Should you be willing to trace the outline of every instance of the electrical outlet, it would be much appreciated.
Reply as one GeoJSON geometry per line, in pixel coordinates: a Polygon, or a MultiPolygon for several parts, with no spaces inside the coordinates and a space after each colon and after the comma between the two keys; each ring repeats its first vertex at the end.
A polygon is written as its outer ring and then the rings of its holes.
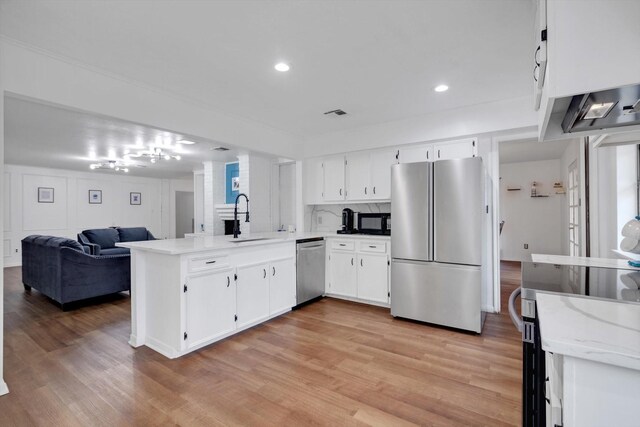
{"type": "Polygon", "coordinates": [[[18,253],[18,249],[16,247],[15,252],[18,253]]]}
{"type": "Polygon", "coordinates": [[[526,242],[524,245],[524,249],[529,249],[529,246],[526,242]]]}

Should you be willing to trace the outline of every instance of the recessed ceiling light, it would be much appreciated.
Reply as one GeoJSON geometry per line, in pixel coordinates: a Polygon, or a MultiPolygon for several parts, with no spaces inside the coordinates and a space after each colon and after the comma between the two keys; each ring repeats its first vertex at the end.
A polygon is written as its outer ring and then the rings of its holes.
{"type": "Polygon", "coordinates": [[[437,86],[433,89],[437,92],[444,92],[448,90],[450,88],[446,85],[442,84],[437,86]]]}
{"type": "Polygon", "coordinates": [[[282,72],[286,72],[290,70],[290,66],[287,64],[283,62],[279,62],[281,63],[277,63],[274,67],[276,70],[282,72]]]}
{"type": "Polygon", "coordinates": [[[185,140],[181,140],[177,141],[178,144],[191,145],[196,144],[196,142],[195,141],[185,140]]]}

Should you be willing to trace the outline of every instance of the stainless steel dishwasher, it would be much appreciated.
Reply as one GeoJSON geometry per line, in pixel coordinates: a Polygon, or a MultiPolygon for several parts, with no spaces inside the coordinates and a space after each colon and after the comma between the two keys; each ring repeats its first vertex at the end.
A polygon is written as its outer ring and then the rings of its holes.
{"type": "Polygon", "coordinates": [[[297,306],[311,300],[322,296],[325,292],[325,242],[323,238],[299,239],[297,243],[297,306]]]}

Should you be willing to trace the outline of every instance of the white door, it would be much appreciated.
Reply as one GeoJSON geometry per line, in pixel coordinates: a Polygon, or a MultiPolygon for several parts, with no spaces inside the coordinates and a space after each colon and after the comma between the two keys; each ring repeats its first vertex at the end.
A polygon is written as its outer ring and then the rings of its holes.
{"type": "Polygon", "coordinates": [[[431,161],[435,160],[433,153],[433,144],[422,144],[408,147],[400,148],[399,153],[399,163],[411,163],[418,162],[431,161]]]}
{"type": "Polygon", "coordinates": [[[436,160],[444,160],[475,157],[477,153],[476,141],[471,139],[462,141],[450,142],[435,144],[434,148],[436,160]]]}
{"type": "Polygon", "coordinates": [[[369,199],[372,194],[372,190],[370,182],[371,156],[369,153],[354,153],[347,155],[346,167],[347,173],[347,200],[360,200],[369,199]]]}
{"type": "Polygon", "coordinates": [[[371,179],[372,191],[371,198],[376,199],[391,199],[391,166],[399,162],[396,157],[397,150],[391,151],[380,151],[372,153],[371,158],[371,179]]]}
{"type": "Polygon", "coordinates": [[[356,270],[356,257],[355,253],[331,251],[330,256],[330,271],[329,292],[333,294],[345,296],[356,297],[357,295],[356,270]]]}
{"type": "Polygon", "coordinates": [[[232,269],[227,269],[217,272],[191,276],[187,278],[187,287],[185,292],[186,304],[186,319],[187,347],[191,348],[225,334],[232,332],[235,328],[236,288],[232,269]]]}
{"type": "Polygon", "coordinates": [[[580,187],[577,160],[571,163],[568,169],[568,176],[569,230],[569,256],[580,256],[580,187]]]}
{"type": "Polygon", "coordinates": [[[357,289],[357,298],[384,303],[388,303],[388,259],[386,255],[374,254],[358,254],[357,289]]]}
{"type": "Polygon", "coordinates": [[[324,159],[323,163],[324,187],[324,201],[337,201],[344,200],[345,196],[345,190],[344,186],[345,182],[345,161],[344,156],[337,156],[324,159]]]}
{"type": "Polygon", "coordinates": [[[270,281],[269,288],[270,292],[269,301],[269,307],[270,315],[287,310],[296,305],[296,285],[295,262],[293,258],[288,258],[282,260],[272,261],[269,269],[270,281]]]}
{"type": "Polygon", "coordinates": [[[241,266],[237,267],[237,295],[236,299],[237,303],[237,327],[240,328],[252,323],[260,321],[269,316],[269,298],[270,296],[268,271],[270,267],[268,263],[257,264],[241,266]]]}

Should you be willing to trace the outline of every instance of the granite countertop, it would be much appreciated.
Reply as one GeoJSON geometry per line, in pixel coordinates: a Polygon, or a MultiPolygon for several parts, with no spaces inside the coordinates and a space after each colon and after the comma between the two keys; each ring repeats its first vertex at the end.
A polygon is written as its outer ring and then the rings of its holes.
{"type": "Polygon", "coordinates": [[[298,232],[294,233],[282,232],[269,232],[267,233],[254,233],[247,235],[242,235],[236,240],[241,242],[235,244],[232,236],[216,236],[205,234],[179,239],[168,239],[149,241],[119,243],[115,246],[164,254],[175,255],[203,252],[213,250],[234,249],[279,243],[288,242],[312,238],[334,238],[376,240],[390,240],[390,236],[356,235],[344,235],[328,232],[298,232]],[[261,239],[252,241],[250,239],[261,239]]]}
{"type": "Polygon", "coordinates": [[[537,254],[532,254],[532,262],[537,263],[564,265],[573,265],[585,267],[611,268],[615,269],[640,270],[640,268],[633,267],[629,265],[627,260],[619,259],[584,257],[577,257],[557,255],[537,254]]]}
{"type": "Polygon", "coordinates": [[[543,293],[538,293],[536,301],[543,349],[550,352],[636,370],[640,370],[640,304],[620,302],[543,293]]]}

